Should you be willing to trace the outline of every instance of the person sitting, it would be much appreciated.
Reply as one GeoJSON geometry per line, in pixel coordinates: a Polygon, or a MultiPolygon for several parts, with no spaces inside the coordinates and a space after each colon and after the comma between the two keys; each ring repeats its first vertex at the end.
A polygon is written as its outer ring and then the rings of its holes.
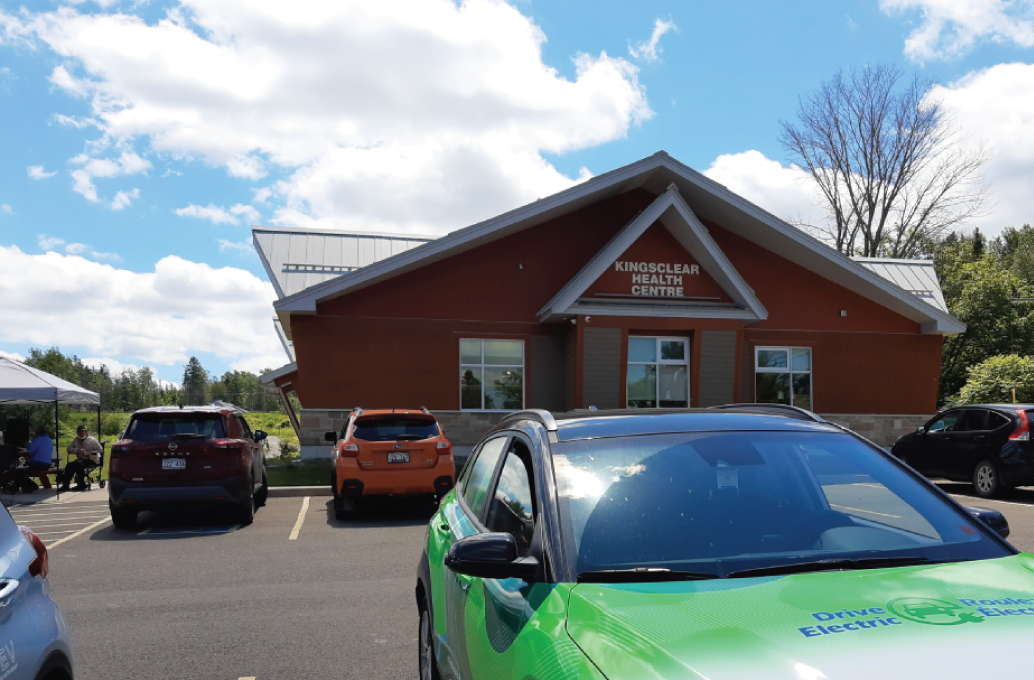
{"type": "Polygon", "coordinates": [[[29,456],[25,465],[15,468],[13,472],[13,479],[10,485],[12,491],[20,490],[24,493],[30,493],[40,488],[30,477],[31,473],[49,470],[52,464],[54,452],[53,442],[45,426],[41,426],[36,430],[36,435],[28,447],[29,456]]]}
{"type": "Polygon", "coordinates": [[[102,450],[100,443],[94,438],[90,436],[86,426],[80,425],[77,429],[76,436],[67,447],[67,453],[76,455],[76,459],[68,463],[63,472],[58,476],[58,480],[61,485],[59,491],[68,491],[71,479],[75,476],[76,486],[71,490],[78,491],[86,490],[85,476],[86,472],[96,467],[100,463],[99,455],[102,450]]]}

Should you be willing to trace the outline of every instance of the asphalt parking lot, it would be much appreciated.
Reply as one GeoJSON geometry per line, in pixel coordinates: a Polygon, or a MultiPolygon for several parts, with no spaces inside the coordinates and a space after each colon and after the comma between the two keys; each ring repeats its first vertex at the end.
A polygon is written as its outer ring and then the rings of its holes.
{"type": "MultiPolygon", "coordinates": [[[[17,522],[36,529],[51,549],[51,593],[68,621],[78,678],[170,678],[227,679],[413,678],[416,673],[416,617],[412,593],[415,569],[431,508],[424,502],[381,502],[367,509],[363,517],[350,523],[334,520],[328,496],[271,498],[250,527],[238,527],[222,515],[143,514],[133,532],[115,531],[108,520],[106,502],[95,499],[9,508],[17,522]]],[[[1011,542],[1019,549],[1034,552],[1034,488],[1017,489],[1001,500],[989,501],[976,497],[968,485],[939,481],[940,487],[966,505],[997,508],[1006,514],[1012,529],[1011,542]]]]}
{"type": "Polygon", "coordinates": [[[329,497],[271,498],[250,527],[239,528],[218,515],[142,515],[133,532],[117,531],[104,519],[108,505],[96,501],[9,508],[17,522],[37,530],[50,546],[51,596],[59,604],[69,625],[77,679],[116,678],[280,679],[407,678],[416,676],[417,620],[412,594],[422,538],[432,510],[425,501],[374,505],[361,519],[347,523],[334,520],[329,497]]]}

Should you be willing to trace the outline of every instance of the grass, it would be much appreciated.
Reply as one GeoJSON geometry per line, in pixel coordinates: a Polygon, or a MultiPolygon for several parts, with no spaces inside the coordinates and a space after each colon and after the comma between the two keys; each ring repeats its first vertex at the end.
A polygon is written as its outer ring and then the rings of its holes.
{"type": "Polygon", "coordinates": [[[268,461],[266,469],[269,486],[329,486],[332,469],[332,463],[330,459],[309,459],[288,464],[281,463],[275,459],[268,461]]]}

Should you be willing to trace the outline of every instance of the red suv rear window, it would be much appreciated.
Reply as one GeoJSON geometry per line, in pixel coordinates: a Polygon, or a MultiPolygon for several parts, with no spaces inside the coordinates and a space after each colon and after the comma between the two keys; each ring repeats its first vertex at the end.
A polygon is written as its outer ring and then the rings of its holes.
{"type": "Polygon", "coordinates": [[[226,437],[222,415],[196,413],[183,415],[153,414],[142,414],[134,417],[127,430],[125,438],[136,441],[168,441],[174,439],[216,439],[226,437]]]}
{"type": "Polygon", "coordinates": [[[379,441],[412,440],[425,439],[437,436],[440,431],[436,421],[424,418],[385,416],[380,416],[357,420],[353,432],[353,438],[368,441],[379,441]]]}

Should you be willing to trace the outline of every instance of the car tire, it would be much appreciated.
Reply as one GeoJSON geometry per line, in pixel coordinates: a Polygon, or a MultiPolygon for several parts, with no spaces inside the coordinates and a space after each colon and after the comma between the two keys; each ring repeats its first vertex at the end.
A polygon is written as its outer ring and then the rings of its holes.
{"type": "Polygon", "coordinates": [[[992,498],[1001,494],[1002,487],[1000,481],[1000,477],[997,465],[991,459],[984,459],[977,464],[973,472],[972,479],[973,485],[978,496],[982,498],[992,498]]]}
{"type": "Polygon", "coordinates": [[[336,469],[331,474],[331,480],[330,484],[331,484],[332,495],[335,500],[338,498],[338,493],[336,475],[336,469]]]}
{"type": "Polygon", "coordinates": [[[255,505],[258,507],[262,507],[266,505],[268,499],[269,487],[266,472],[263,470],[262,483],[259,492],[255,496],[255,505]]]}
{"type": "Polygon", "coordinates": [[[109,503],[109,509],[114,527],[121,530],[129,530],[134,528],[138,517],[138,511],[130,509],[115,507],[109,503]]]}
{"type": "Polygon", "coordinates": [[[342,521],[347,520],[354,519],[358,513],[360,505],[360,498],[348,498],[342,495],[336,495],[333,502],[335,515],[335,518],[342,521]]]}
{"type": "Polygon", "coordinates": [[[420,680],[441,680],[434,652],[434,637],[430,611],[427,602],[426,596],[422,596],[419,609],[420,617],[418,636],[418,670],[420,680]]]}
{"type": "Polygon", "coordinates": [[[238,505],[235,510],[236,521],[243,526],[250,525],[254,519],[256,497],[253,491],[253,487],[250,476],[246,485],[246,497],[238,505]]]}

